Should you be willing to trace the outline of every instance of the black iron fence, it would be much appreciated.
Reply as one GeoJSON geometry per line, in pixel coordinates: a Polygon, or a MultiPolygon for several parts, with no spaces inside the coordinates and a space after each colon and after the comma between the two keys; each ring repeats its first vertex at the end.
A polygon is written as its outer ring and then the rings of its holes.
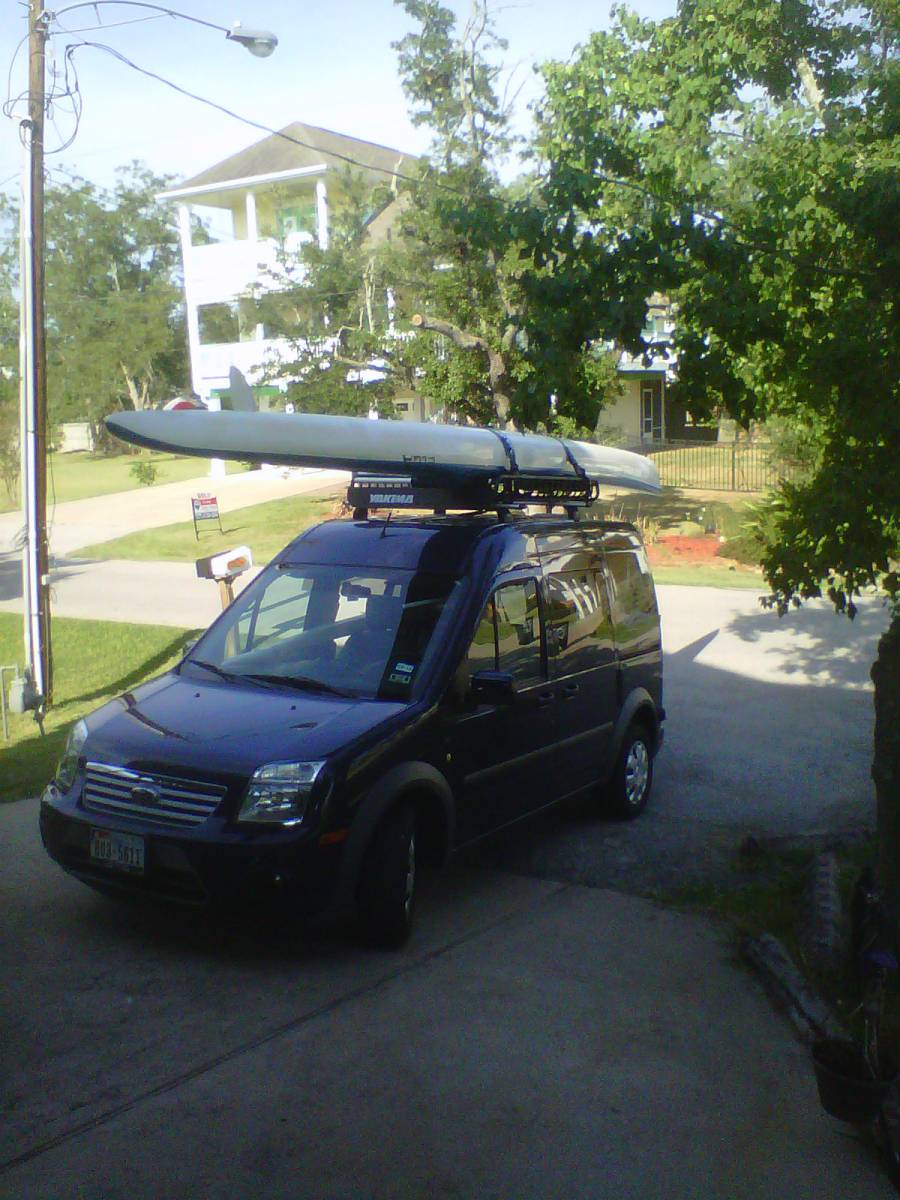
{"type": "Polygon", "coordinates": [[[790,472],[771,444],[759,442],[708,442],[664,441],[642,443],[638,450],[652,459],[657,467],[662,485],[681,488],[747,492],[761,492],[773,487],[790,472]]]}

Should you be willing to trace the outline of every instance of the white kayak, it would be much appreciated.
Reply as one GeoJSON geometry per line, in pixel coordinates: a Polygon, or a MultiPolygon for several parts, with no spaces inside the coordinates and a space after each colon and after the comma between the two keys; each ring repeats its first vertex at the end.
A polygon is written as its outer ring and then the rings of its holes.
{"type": "Polygon", "coordinates": [[[122,413],[107,417],[106,424],[114,435],[133,444],[177,453],[246,461],[408,475],[422,486],[438,486],[519,476],[574,482],[583,479],[607,486],[659,493],[659,474],[650,459],[630,451],[572,440],[471,427],[307,414],[177,410],[122,413]]]}

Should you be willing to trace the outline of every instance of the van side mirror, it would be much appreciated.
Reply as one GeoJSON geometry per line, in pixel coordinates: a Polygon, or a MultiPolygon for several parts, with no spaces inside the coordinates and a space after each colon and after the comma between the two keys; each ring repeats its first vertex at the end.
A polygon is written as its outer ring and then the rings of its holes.
{"type": "Polygon", "coordinates": [[[497,705],[504,704],[512,704],[515,699],[515,690],[513,678],[511,673],[491,670],[480,670],[471,675],[470,694],[476,703],[497,705]]]}

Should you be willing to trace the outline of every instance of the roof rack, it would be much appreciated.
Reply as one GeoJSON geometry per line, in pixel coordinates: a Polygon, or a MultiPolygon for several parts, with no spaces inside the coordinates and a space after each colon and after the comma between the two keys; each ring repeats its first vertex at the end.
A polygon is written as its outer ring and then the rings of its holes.
{"type": "Polygon", "coordinates": [[[347,492],[347,503],[353,510],[354,519],[366,519],[371,509],[425,509],[442,515],[450,510],[479,512],[496,511],[501,515],[531,504],[545,505],[548,512],[558,505],[564,507],[570,516],[597,499],[599,490],[597,482],[581,476],[574,476],[570,479],[517,473],[500,475],[488,480],[481,479],[457,483],[452,487],[420,486],[412,476],[359,474],[353,476],[347,492]]]}

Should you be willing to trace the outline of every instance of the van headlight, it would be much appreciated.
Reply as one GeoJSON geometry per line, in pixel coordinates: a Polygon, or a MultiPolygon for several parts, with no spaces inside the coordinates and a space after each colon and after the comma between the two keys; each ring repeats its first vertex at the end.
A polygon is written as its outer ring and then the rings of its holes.
{"type": "Polygon", "coordinates": [[[255,771],[246,790],[238,817],[241,822],[296,824],[303,820],[313,788],[325,766],[323,761],[313,762],[277,762],[265,764],[255,771]]]}
{"type": "Polygon", "coordinates": [[[87,725],[83,719],[79,719],[70,729],[63,755],[57,767],[56,774],[56,781],[61,791],[66,792],[71,788],[75,780],[78,766],[78,761],[88,735],[87,725]]]}

